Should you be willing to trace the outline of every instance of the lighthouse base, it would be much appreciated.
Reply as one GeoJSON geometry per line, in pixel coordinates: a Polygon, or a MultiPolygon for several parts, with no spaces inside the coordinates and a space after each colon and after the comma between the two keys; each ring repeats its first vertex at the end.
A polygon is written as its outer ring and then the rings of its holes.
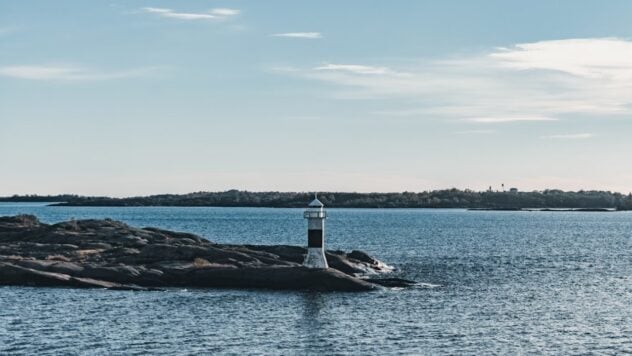
{"type": "Polygon", "coordinates": [[[303,263],[304,266],[310,268],[317,268],[324,269],[328,268],[328,266],[324,251],[322,248],[308,248],[307,254],[303,263]]]}

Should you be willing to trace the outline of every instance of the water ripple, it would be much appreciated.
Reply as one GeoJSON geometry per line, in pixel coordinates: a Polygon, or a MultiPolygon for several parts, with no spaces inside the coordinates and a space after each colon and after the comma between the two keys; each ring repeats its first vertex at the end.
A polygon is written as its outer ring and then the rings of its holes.
{"type": "MultiPolygon", "coordinates": [[[[415,288],[364,293],[314,293],[258,291],[175,289],[162,292],[137,292],[9,287],[0,287],[0,354],[14,355],[113,355],[187,355],[210,354],[248,355],[397,354],[632,354],[632,214],[571,213],[537,214],[481,212],[473,213],[451,210],[332,210],[328,222],[328,243],[331,248],[367,250],[397,268],[393,276],[420,281],[415,288]]],[[[75,217],[112,217],[139,226],[152,226],[196,232],[218,242],[303,244],[304,228],[300,210],[286,209],[149,208],[85,208],[3,207],[0,203],[0,216],[29,211],[50,222],[75,217]]]]}

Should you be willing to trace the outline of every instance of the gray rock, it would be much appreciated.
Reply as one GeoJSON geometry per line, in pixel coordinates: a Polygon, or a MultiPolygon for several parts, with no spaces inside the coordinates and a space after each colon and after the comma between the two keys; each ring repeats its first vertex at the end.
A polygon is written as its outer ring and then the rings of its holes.
{"type": "Polygon", "coordinates": [[[72,275],[78,275],[83,271],[83,267],[71,262],[58,261],[52,260],[22,260],[15,262],[15,264],[23,267],[37,270],[72,275]]]}
{"type": "Polygon", "coordinates": [[[135,268],[131,266],[125,265],[121,266],[104,267],[98,266],[87,266],[79,275],[82,277],[116,282],[119,283],[136,283],[141,273],[135,268]]]}
{"type": "Polygon", "coordinates": [[[398,280],[365,280],[355,277],[366,272],[379,273],[382,263],[362,252],[356,250],[349,254],[342,251],[329,251],[325,254],[331,268],[320,270],[308,269],[301,266],[306,252],[304,247],[282,245],[278,246],[254,245],[224,245],[213,243],[193,234],[150,228],[138,229],[114,220],[76,220],[50,225],[39,222],[34,216],[22,215],[13,217],[0,217],[0,285],[5,284],[91,288],[126,289],[138,290],[142,287],[181,287],[254,288],[335,291],[362,291],[375,289],[379,285],[403,285],[398,280]]]}

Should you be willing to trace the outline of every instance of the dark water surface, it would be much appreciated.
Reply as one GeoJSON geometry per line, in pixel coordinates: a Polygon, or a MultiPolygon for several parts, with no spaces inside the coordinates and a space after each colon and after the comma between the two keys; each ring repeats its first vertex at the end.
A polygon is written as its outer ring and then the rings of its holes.
{"type": "MultiPolygon", "coordinates": [[[[330,249],[361,249],[398,268],[396,275],[424,283],[416,288],[365,293],[318,293],[226,290],[172,290],[164,292],[146,292],[0,287],[0,354],[241,354],[318,355],[341,354],[632,354],[632,213],[506,212],[447,210],[396,210],[330,209],[327,224],[327,244],[330,249]]],[[[306,229],[300,209],[218,208],[154,208],[45,207],[37,204],[0,204],[0,216],[31,212],[47,223],[76,218],[114,218],[138,227],[151,226],[197,233],[218,243],[306,244],[306,229]]]]}

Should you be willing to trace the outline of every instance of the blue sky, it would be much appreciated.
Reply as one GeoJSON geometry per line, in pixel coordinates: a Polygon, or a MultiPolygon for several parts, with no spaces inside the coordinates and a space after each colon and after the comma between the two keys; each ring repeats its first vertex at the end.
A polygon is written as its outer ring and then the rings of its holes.
{"type": "Polygon", "coordinates": [[[0,195],[75,193],[119,196],[229,189],[300,191],[415,191],[454,187],[481,190],[503,184],[526,190],[550,188],[632,191],[632,167],[629,163],[632,128],[632,1],[317,1],[4,1],[0,1],[0,195]]]}

